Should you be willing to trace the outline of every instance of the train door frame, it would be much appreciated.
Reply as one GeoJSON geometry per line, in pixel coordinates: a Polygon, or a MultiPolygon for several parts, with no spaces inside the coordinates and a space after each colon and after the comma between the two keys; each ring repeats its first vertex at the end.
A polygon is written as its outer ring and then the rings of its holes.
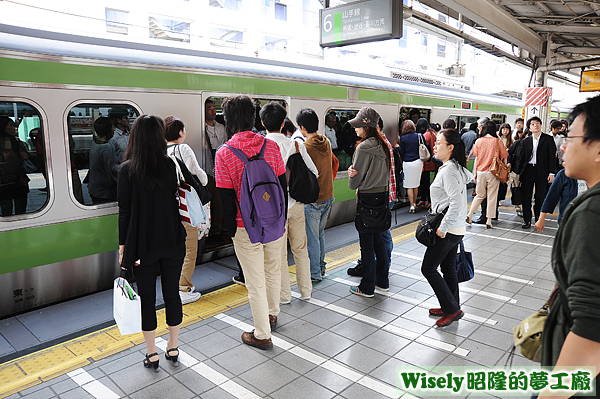
{"type": "MultiPolygon", "coordinates": [[[[399,135],[401,134],[401,114],[402,108],[409,108],[409,113],[411,109],[427,110],[428,112],[427,119],[429,123],[432,123],[431,116],[432,116],[434,107],[432,106],[423,106],[416,104],[398,104],[398,110],[397,121],[398,125],[399,135]]],[[[403,119],[406,120],[411,119],[409,118],[407,119],[403,119]]]]}
{"type": "MultiPolygon", "coordinates": [[[[48,117],[45,110],[39,103],[28,97],[12,96],[0,96],[0,102],[17,102],[25,103],[35,108],[38,112],[41,120],[44,137],[44,143],[46,155],[46,162],[48,197],[44,206],[38,210],[34,212],[8,216],[0,216],[0,222],[7,222],[20,221],[38,218],[49,212],[55,199],[54,180],[54,174],[51,165],[51,157],[49,135],[49,124],[48,117]]],[[[5,230],[0,227],[0,232],[5,230]]],[[[13,229],[5,229],[9,231],[13,229]]]]}
{"type": "Polygon", "coordinates": [[[68,193],[71,200],[78,208],[85,210],[91,210],[109,208],[113,208],[116,206],[116,202],[111,202],[99,204],[92,204],[88,205],[80,203],[75,197],[73,183],[71,163],[70,144],[68,126],[68,115],[71,110],[78,105],[83,104],[103,104],[124,105],[128,105],[134,108],[138,111],[138,116],[143,114],[142,108],[138,104],[131,100],[95,99],[97,100],[77,99],[67,104],[66,108],[63,112],[61,124],[63,128],[63,136],[66,161],[65,167],[66,169],[68,180],[67,178],[68,193]]]}

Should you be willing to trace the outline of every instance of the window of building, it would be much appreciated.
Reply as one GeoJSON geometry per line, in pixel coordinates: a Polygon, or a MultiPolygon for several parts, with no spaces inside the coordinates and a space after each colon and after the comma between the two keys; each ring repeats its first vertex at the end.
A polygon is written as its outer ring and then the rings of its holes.
{"type": "Polygon", "coordinates": [[[274,13],[275,19],[283,21],[287,21],[287,5],[277,2],[274,5],[274,13]]]}
{"type": "Polygon", "coordinates": [[[73,197],[80,203],[86,205],[95,205],[103,203],[116,201],[116,194],[117,172],[118,166],[123,159],[129,138],[129,132],[132,124],[140,113],[133,106],[124,104],[79,104],[70,110],[67,117],[67,125],[69,141],[72,191],[73,197]]]}
{"type": "Polygon", "coordinates": [[[302,17],[303,25],[307,26],[318,27],[319,25],[319,10],[322,6],[319,0],[303,0],[303,12],[302,17]]]}
{"type": "Polygon", "coordinates": [[[267,36],[264,36],[264,46],[270,51],[277,49],[280,50],[286,50],[287,48],[287,40],[283,38],[267,36]]]}
{"type": "Polygon", "coordinates": [[[437,47],[437,56],[443,58],[445,58],[446,54],[446,46],[445,42],[443,42],[439,41],[437,47]]]}
{"type": "Polygon", "coordinates": [[[407,48],[408,41],[407,40],[407,31],[406,27],[403,27],[403,31],[402,36],[399,40],[399,47],[403,48],[407,48]]]}
{"type": "Polygon", "coordinates": [[[224,47],[228,47],[239,48],[244,41],[244,32],[237,30],[229,28],[217,27],[211,27],[210,30],[211,45],[224,47]]]}
{"type": "Polygon", "coordinates": [[[438,20],[444,23],[447,23],[447,18],[446,16],[442,14],[438,14],[438,20]]]}
{"type": "Polygon", "coordinates": [[[190,42],[190,23],[186,22],[160,18],[156,17],[149,17],[149,27],[150,37],[167,40],[186,42],[190,42]]]}
{"type": "Polygon", "coordinates": [[[209,6],[220,8],[222,8],[235,11],[240,11],[242,7],[242,0],[209,0],[209,6]]]}
{"type": "Polygon", "coordinates": [[[345,171],[352,163],[352,157],[356,143],[359,139],[353,127],[347,122],[357,116],[358,110],[346,109],[330,109],[323,118],[324,126],[324,133],[329,139],[332,144],[333,152],[339,160],[339,171],[345,171]]]}
{"type": "Polygon", "coordinates": [[[107,32],[114,33],[124,34],[128,34],[128,30],[127,23],[128,12],[122,11],[106,8],[105,11],[106,26],[107,32]]]}
{"type": "Polygon", "coordinates": [[[49,188],[45,136],[47,132],[42,124],[42,118],[39,111],[27,103],[18,102],[0,101],[0,217],[37,212],[44,207],[48,201],[49,195],[49,188]]]}

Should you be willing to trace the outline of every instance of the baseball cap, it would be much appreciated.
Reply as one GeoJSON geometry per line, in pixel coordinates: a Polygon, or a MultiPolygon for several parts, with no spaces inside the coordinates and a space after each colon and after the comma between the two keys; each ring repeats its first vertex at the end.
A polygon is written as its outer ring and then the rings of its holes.
{"type": "Polygon", "coordinates": [[[367,107],[362,107],[355,118],[349,121],[350,125],[356,128],[369,126],[376,128],[379,120],[380,116],[373,108],[367,107]]]}

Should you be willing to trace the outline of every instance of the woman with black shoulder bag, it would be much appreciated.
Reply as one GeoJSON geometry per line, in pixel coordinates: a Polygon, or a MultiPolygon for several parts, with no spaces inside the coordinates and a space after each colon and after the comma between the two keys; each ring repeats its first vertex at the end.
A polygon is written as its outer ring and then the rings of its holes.
{"type": "Polygon", "coordinates": [[[440,327],[446,326],[461,318],[464,314],[460,308],[458,281],[456,266],[457,248],[465,233],[465,221],[467,205],[467,189],[466,185],[472,178],[472,174],[466,167],[465,147],[459,133],[452,129],[446,129],[438,135],[434,149],[435,157],[443,162],[430,188],[432,212],[438,213],[447,210],[436,232],[437,238],[434,245],[427,248],[423,260],[421,270],[423,275],[429,282],[437,297],[441,307],[429,309],[429,315],[442,317],[435,324],[440,327]],[[442,275],[436,270],[441,267],[442,275]]]}
{"type": "Polygon", "coordinates": [[[363,107],[354,119],[349,121],[361,139],[353,155],[353,164],[348,168],[349,188],[358,190],[358,198],[355,225],[358,231],[361,250],[363,277],[359,286],[350,287],[350,292],[357,295],[370,298],[374,296],[375,289],[389,291],[389,258],[383,238],[383,233],[390,228],[391,218],[388,189],[390,182],[390,152],[385,142],[377,131],[377,126],[380,116],[375,110],[369,107],[363,107]]]}

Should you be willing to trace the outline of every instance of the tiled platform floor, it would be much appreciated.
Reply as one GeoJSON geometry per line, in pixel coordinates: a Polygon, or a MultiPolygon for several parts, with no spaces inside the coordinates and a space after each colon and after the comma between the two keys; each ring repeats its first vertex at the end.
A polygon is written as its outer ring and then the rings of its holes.
{"type": "MultiPolygon", "coordinates": [[[[347,276],[345,266],[330,273],[323,282],[314,286],[313,299],[307,302],[294,298],[290,305],[282,305],[272,351],[263,351],[245,346],[240,339],[241,332],[253,324],[248,304],[182,329],[180,337],[181,365],[175,369],[162,358],[160,372],[154,373],[141,366],[146,346],[139,345],[75,371],[10,396],[14,398],[187,398],[345,398],[370,399],[403,396],[404,392],[396,391],[396,366],[412,366],[416,371],[439,365],[492,367],[503,365],[512,346],[512,327],[543,304],[555,284],[549,264],[552,241],[557,225],[552,220],[543,234],[521,229],[519,220],[512,211],[501,210],[500,220],[491,231],[476,225],[467,228],[465,248],[472,252],[476,268],[476,278],[461,285],[461,303],[466,317],[445,328],[433,327],[436,319],[428,316],[427,307],[437,305],[432,290],[420,274],[420,261],[425,249],[412,238],[395,245],[392,259],[389,294],[367,299],[349,293],[349,284],[358,284],[358,279],[347,276]]],[[[518,354],[514,360],[514,365],[535,365],[518,354]]],[[[156,339],[163,350],[166,342],[161,338],[156,339]]]]}

